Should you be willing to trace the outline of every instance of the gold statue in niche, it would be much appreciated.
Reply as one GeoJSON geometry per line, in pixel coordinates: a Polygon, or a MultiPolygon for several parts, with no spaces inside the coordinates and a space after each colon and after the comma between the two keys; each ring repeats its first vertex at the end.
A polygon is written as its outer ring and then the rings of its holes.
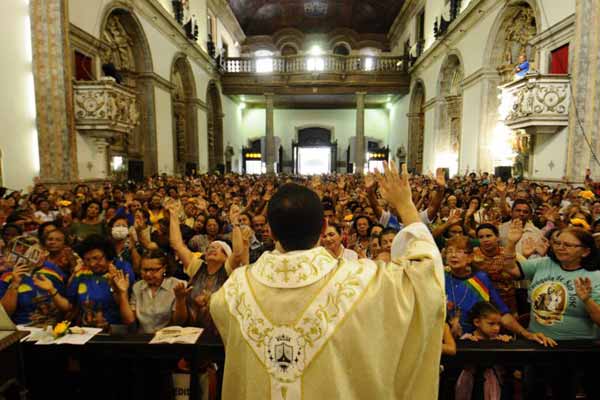
{"type": "Polygon", "coordinates": [[[503,24],[504,37],[502,51],[500,59],[501,65],[497,66],[498,71],[502,77],[502,83],[510,82],[513,78],[515,67],[519,62],[519,59],[522,55],[531,65],[531,69],[534,69],[535,61],[535,51],[529,42],[537,33],[536,23],[534,11],[530,6],[519,6],[517,10],[509,17],[507,17],[503,24]]]}
{"type": "Polygon", "coordinates": [[[513,175],[517,177],[523,177],[524,173],[528,171],[529,159],[531,152],[531,136],[524,131],[520,130],[515,132],[513,139],[512,145],[512,149],[515,154],[513,166],[513,175]]]}
{"type": "Polygon", "coordinates": [[[118,70],[126,70],[130,71],[134,70],[133,42],[131,38],[130,38],[117,15],[112,15],[107,19],[106,27],[101,38],[110,46],[110,51],[103,53],[102,58],[104,63],[112,62],[118,70]]]}

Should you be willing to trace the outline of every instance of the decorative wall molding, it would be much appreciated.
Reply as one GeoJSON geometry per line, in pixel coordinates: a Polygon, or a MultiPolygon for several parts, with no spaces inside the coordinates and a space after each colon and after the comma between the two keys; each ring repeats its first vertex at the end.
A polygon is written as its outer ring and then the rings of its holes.
{"type": "MultiPolygon", "coordinates": [[[[233,37],[237,42],[241,44],[245,41],[246,37],[240,25],[231,8],[226,0],[207,0],[207,6],[217,18],[221,20],[221,21],[227,30],[233,37]]],[[[217,40],[214,37],[213,40],[217,40]]]]}
{"type": "Polygon", "coordinates": [[[513,130],[524,129],[531,135],[542,133],[555,133],[564,127],[568,126],[570,102],[570,76],[545,75],[537,74],[529,74],[524,78],[503,86],[503,98],[511,98],[510,110],[505,119],[505,124],[513,130]]]}
{"type": "Polygon", "coordinates": [[[168,92],[172,91],[176,87],[173,83],[159,75],[154,72],[151,73],[146,72],[138,74],[138,78],[151,80],[154,85],[168,92]]]}
{"type": "Polygon", "coordinates": [[[77,130],[81,133],[96,137],[112,138],[118,134],[130,134],[139,123],[140,116],[136,99],[136,93],[132,90],[118,84],[109,78],[97,81],[83,81],[74,83],[74,108],[77,130]]]}
{"type": "Polygon", "coordinates": [[[130,0],[133,6],[132,9],[142,15],[169,40],[176,45],[179,50],[184,53],[206,72],[209,76],[213,76],[217,75],[215,62],[204,50],[199,44],[189,40],[183,28],[165,8],[156,0],[130,0]]]}
{"type": "Polygon", "coordinates": [[[480,82],[485,79],[500,79],[498,72],[494,69],[489,67],[482,67],[470,75],[464,78],[461,83],[461,88],[466,89],[480,82]]]}
{"type": "Polygon", "coordinates": [[[286,28],[278,31],[271,35],[263,35],[251,36],[246,38],[241,49],[241,54],[251,54],[258,50],[269,50],[279,54],[285,46],[291,46],[300,52],[309,50],[309,46],[317,41],[324,44],[324,50],[327,52],[332,50],[338,44],[342,43],[349,46],[353,54],[364,48],[374,48],[384,52],[389,51],[390,46],[386,35],[382,34],[364,34],[358,33],[351,29],[345,28],[339,28],[331,31],[325,34],[307,34],[295,28],[286,28]]]}
{"type": "Polygon", "coordinates": [[[445,34],[442,38],[433,42],[415,62],[409,71],[413,75],[418,76],[421,72],[429,67],[436,59],[445,57],[446,53],[450,50],[476,25],[487,15],[504,4],[493,0],[472,0],[469,4],[458,16],[451,24],[445,34]]]}
{"type": "Polygon", "coordinates": [[[405,4],[402,7],[398,15],[394,21],[388,33],[388,37],[391,44],[399,43],[406,28],[406,27],[410,25],[410,21],[415,17],[417,13],[425,4],[425,2],[421,0],[406,0],[405,4]]]}

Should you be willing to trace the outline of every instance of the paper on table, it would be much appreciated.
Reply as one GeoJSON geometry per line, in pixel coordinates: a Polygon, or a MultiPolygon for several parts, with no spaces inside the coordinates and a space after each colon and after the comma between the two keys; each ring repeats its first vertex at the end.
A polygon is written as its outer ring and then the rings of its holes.
{"type": "Polygon", "coordinates": [[[103,330],[100,328],[91,328],[87,327],[83,328],[84,332],[83,334],[68,334],[62,337],[55,340],[54,343],[57,344],[67,344],[82,345],[89,341],[93,337],[97,334],[103,330]]]}
{"type": "Polygon", "coordinates": [[[67,344],[82,345],[86,343],[97,334],[103,330],[100,328],[91,328],[87,327],[81,329],[85,332],[81,334],[68,334],[57,339],[52,335],[51,331],[42,328],[26,326],[27,325],[19,325],[16,329],[24,331],[30,331],[31,333],[20,341],[35,342],[39,345],[62,344],[67,344]]]}
{"type": "Polygon", "coordinates": [[[30,332],[30,334],[21,339],[21,342],[33,341],[37,341],[38,340],[35,336],[40,337],[40,332],[44,332],[44,328],[39,327],[35,327],[27,325],[17,325],[17,330],[20,331],[26,331],[30,332]]]}
{"type": "Polygon", "coordinates": [[[156,332],[154,338],[148,343],[152,344],[167,343],[171,344],[176,343],[191,344],[195,344],[198,339],[203,332],[203,328],[190,327],[168,326],[156,332]]]}

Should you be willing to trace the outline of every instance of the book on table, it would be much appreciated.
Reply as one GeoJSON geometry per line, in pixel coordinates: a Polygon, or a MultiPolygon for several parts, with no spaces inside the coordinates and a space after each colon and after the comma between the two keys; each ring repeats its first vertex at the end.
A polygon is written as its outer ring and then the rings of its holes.
{"type": "Polygon", "coordinates": [[[153,344],[165,343],[172,344],[176,343],[187,344],[195,344],[198,339],[203,332],[203,328],[191,327],[169,326],[164,328],[163,328],[156,332],[154,338],[148,343],[153,344]]]}

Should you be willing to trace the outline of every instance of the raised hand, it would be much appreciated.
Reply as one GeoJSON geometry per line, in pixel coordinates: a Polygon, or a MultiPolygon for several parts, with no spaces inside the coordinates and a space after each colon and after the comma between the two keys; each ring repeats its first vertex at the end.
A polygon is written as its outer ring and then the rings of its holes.
{"type": "Polygon", "coordinates": [[[392,160],[389,164],[384,162],[384,175],[377,174],[377,181],[381,191],[382,196],[387,202],[395,207],[399,212],[403,207],[410,206],[414,206],[412,200],[412,192],[409,181],[409,176],[406,164],[402,164],[402,175],[398,173],[394,162],[392,160]]]}
{"type": "Polygon", "coordinates": [[[239,207],[239,206],[235,205],[235,204],[230,207],[229,214],[229,220],[231,224],[235,225],[239,224],[239,219],[241,211],[239,207]]]}
{"type": "Polygon", "coordinates": [[[510,226],[507,238],[509,242],[513,243],[514,244],[518,242],[521,238],[523,235],[524,230],[523,229],[523,224],[521,220],[519,219],[515,219],[517,220],[512,220],[510,226]]]}
{"type": "Polygon", "coordinates": [[[366,174],[364,178],[364,181],[365,187],[367,191],[371,191],[375,189],[376,187],[376,182],[375,177],[371,174],[366,174]]]}
{"type": "Polygon", "coordinates": [[[126,274],[121,270],[117,270],[113,275],[112,280],[113,278],[114,288],[117,290],[121,293],[125,293],[128,291],[129,285],[129,280],[126,274]]]}
{"type": "Polygon", "coordinates": [[[188,288],[185,282],[179,282],[173,289],[175,297],[180,300],[185,299],[190,292],[192,291],[193,287],[188,288]]]}
{"type": "Polygon", "coordinates": [[[165,207],[168,211],[170,215],[175,217],[181,214],[182,208],[180,203],[176,201],[172,200],[169,200],[165,205],[165,207]]]}
{"type": "Polygon", "coordinates": [[[54,288],[53,282],[44,275],[42,274],[34,274],[32,278],[34,282],[35,285],[39,288],[48,292],[52,292],[54,288]]]}
{"type": "Polygon", "coordinates": [[[506,194],[507,188],[507,184],[501,181],[498,181],[495,186],[496,186],[496,189],[500,195],[506,194]]]}
{"type": "Polygon", "coordinates": [[[549,244],[548,240],[545,238],[541,239],[543,240],[538,240],[536,246],[535,250],[540,256],[544,256],[546,255],[550,245],[549,244]]]}
{"type": "Polygon", "coordinates": [[[27,275],[30,271],[30,267],[27,265],[18,265],[16,266],[15,266],[12,272],[12,277],[11,284],[14,285],[19,286],[22,281],[23,276],[27,275]]]}
{"type": "Polygon", "coordinates": [[[592,290],[592,286],[591,281],[589,277],[579,277],[574,280],[576,293],[579,298],[582,302],[586,302],[587,300],[591,298],[592,290]]]}
{"type": "Polygon", "coordinates": [[[528,237],[523,240],[522,245],[522,253],[524,257],[528,258],[536,252],[536,249],[537,243],[535,239],[531,237],[528,237]]]}
{"type": "Polygon", "coordinates": [[[436,169],[436,175],[435,180],[438,187],[444,188],[446,185],[445,173],[444,169],[440,168],[436,169]]]}

